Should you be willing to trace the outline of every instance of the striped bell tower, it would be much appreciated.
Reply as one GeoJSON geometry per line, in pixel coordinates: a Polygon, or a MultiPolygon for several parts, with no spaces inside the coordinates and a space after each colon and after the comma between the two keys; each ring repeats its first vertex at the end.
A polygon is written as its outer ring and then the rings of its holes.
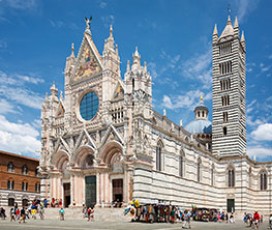
{"type": "Polygon", "coordinates": [[[240,155],[246,152],[246,103],[245,99],[246,89],[246,46],[244,33],[240,36],[238,21],[237,16],[233,26],[229,15],[225,28],[221,35],[218,35],[217,26],[214,27],[212,43],[213,51],[213,111],[212,134],[212,153],[221,156],[229,156],[240,155]]]}

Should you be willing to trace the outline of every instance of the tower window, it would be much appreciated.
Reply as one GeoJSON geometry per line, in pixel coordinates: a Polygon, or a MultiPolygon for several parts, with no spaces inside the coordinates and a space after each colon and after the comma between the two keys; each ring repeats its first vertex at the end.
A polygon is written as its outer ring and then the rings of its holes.
{"type": "Polygon", "coordinates": [[[219,63],[219,69],[220,75],[226,74],[228,73],[232,73],[232,62],[230,61],[226,61],[228,62],[219,63]]]}
{"type": "Polygon", "coordinates": [[[227,79],[221,80],[220,82],[220,86],[221,90],[226,90],[231,88],[231,82],[229,78],[227,79]]]}
{"type": "Polygon", "coordinates": [[[226,122],[228,122],[228,112],[223,112],[223,120],[224,124],[226,122]]]}
{"type": "Polygon", "coordinates": [[[260,177],[260,189],[261,191],[266,190],[267,190],[267,176],[266,172],[262,171],[264,172],[261,172],[260,177]]]}
{"type": "Polygon", "coordinates": [[[229,105],[229,100],[230,102],[229,97],[229,95],[226,95],[221,97],[222,105],[222,106],[226,106],[229,105]]]}
{"type": "Polygon", "coordinates": [[[229,169],[228,172],[228,187],[234,187],[235,185],[235,174],[234,169],[229,169]]]}
{"type": "Polygon", "coordinates": [[[162,156],[162,146],[159,142],[156,148],[156,170],[161,171],[162,169],[162,161],[161,156],[162,158],[161,154],[162,156]]]}
{"type": "Polygon", "coordinates": [[[225,135],[226,137],[227,133],[227,127],[223,127],[223,135],[225,135]]]}

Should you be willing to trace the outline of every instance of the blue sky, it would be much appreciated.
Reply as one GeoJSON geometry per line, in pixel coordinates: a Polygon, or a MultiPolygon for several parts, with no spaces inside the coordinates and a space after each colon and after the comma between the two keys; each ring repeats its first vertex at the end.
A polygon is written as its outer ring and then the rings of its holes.
{"type": "Polygon", "coordinates": [[[40,143],[40,108],[45,96],[54,81],[59,90],[63,91],[63,73],[66,58],[71,52],[71,43],[75,42],[76,54],[80,46],[85,28],[85,17],[93,16],[91,27],[94,41],[98,49],[102,53],[104,41],[109,36],[109,27],[112,23],[115,41],[118,45],[121,61],[122,79],[124,75],[127,61],[132,59],[132,54],[137,46],[142,58],[142,63],[146,61],[153,80],[153,103],[154,109],[161,113],[166,108],[168,118],[178,123],[182,118],[184,126],[194,119],[193,110],[198,103],[200,95],[204,95],[205,104],[210,110],[209,119],[212,120],[212,102],[211,41],[214,24],[217,24],[219,34],[224,29],[229,13],[234,23],[234,17],[238,17],[240,27],[245,33],[247,49],[247,138],[248,142],[247,153],[252,157],[256,156],[257,160],[272,160],[272,78],[271,74],[272,68],[272,1],[268,0],[208,0],[204,1],[190,0],[147,0],[116,0],[112,1],[96,0],[63,1],[57,0],[0,0],[0,149],[16,153],[35,157],[39,157],[40,143]]]}

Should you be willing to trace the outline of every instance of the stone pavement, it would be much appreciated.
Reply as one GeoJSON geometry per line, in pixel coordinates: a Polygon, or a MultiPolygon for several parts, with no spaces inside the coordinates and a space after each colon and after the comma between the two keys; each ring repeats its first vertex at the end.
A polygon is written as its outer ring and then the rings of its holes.
{"type": "MultiPolygon", "coordinates": [[[[0,230],[23,230],[25,229],[30,230],[34,229],[45,230],[56,230],[60,229],[73,230],[84,230],[88,229],[97,230],[111,230],[109,229],[118,230],[167,230],[181,230],[182,228],[181,223],[172,224],[164,223],[153,223],[155,224],[138,223],[127,221],[106,221],[108,222],[98,220],[93,222],[89,222],[85,219],[79,220],[72,220],[70,219],[62,221],[56,218],[54,219],[38,220],[27,220],[25,224],[16,222],[11,222],[8,220],[0,220],[0,230]]],[[[192,229],[207,230],[223,230],[227,229],[232,230],[245,229],[251,230],[251,228],[245,226],[242,221],[238,221],[234,224],[218,223],[209,222],[211,223],[201,222],[196,222],[192,221],[191,223],[192,229]]],[[[268,222],[266,221],[258,228],[261,230],[268,229],[268,222]]]]}

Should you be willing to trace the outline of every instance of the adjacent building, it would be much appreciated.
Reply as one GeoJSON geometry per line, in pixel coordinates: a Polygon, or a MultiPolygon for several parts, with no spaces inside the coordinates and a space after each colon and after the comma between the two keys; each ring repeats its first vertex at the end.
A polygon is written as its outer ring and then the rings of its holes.
{"type": "Polygon", "coordinates": [[[132,57],[132,62],[128,61],[126,71],[122,77],[120,70],[120,58],[111,26],[109,36],[105,41],[102,55],[96,48],[90,26],[90,20],[86,20],[86,27],[81,45],[76,56],[73,43],[71,53],[66,60],[64,83],[64,95],[58,93],[56,86],[52,85],[50,95],[46,97],[42,107],[42,148],[40,161],[41,187],[41,194],[43,198],[63,199],[65,206],[81,206],[83,202],[89,205],[106,206],[116,199],[128,202],[132,199],[138,199],[143,203],[169,203],[186,207],[194,206],[219,208],[229,211],[250,211],[257,210],[268,214],[271,210],[271,162],[256,162],[248,157],[246,149],[246,118],[245,114],[246,74],[246,43],[244,35],[240,30],[237,17],[233,25],[229,16],[223,32],[219,35],[216,25],[212,36],[213,64],[213,100],[212,123],[208,119],[208,110],[202,99],[195,110],[195,120],[184,127],[168,119],[166,113],[160,114],[152,108],[152,77],[148,71],[146,63],[142,64],[140,54],[137,47],[132,57]]]}
{"type": "Polygon", "coordinates": [[[23,205],[27,205],[28,202],[36,199],[40,199],[40,179],[38,176],[38,172],[39,160],[32,158],[23,156],[16,154],[3,151],[0,151],[0,206],[13,206],[16,202],[19,206],[23,205]]]}

